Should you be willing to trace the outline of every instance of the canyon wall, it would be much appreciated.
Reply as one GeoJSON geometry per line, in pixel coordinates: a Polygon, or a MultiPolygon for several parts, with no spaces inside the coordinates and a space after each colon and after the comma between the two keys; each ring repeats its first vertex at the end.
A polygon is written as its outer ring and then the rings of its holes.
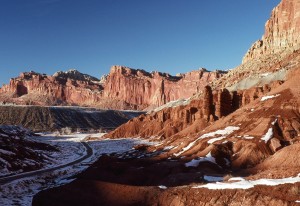
{"type": "Polygon", "coordinates": [[[149,112],[148,114],[144,114],[131,120],[107,135],[110,138],[131,137],[138,136],[147,138],[148,137],[158,136],[163,139],[176,135],[182,136],[194,134],[200,131],[214,122],[219,119],[226,116],[263,96],[265,94],[282,84],[282,81],[277,81],[262,87],[254,87],[250,89],[230,92],[226,89],[212,90],[210,86],[206,86],[201,92],[201,97],[190,101],[190,103],[186,105],[181,105],[174,107],[167,107],[156,112],[149,112]]]}
{"type": "Polygon", "coordinates": [[[91,80],[84,79],[84,75],[75,70],[71,70],[66,73],[56,73],[55,75],[51,76],[34,72],[27,72],[21,73],[19,77],[11,79],[9,84],[3,86],[0,90],[1,97],[1,101],[6,102],[12,102],[18,104],[26,104],[49,105],[62,105],[66,104],[71,105],[92,105],[99,101],[103,89],[101,84],[95,83],[91,80]]]}
{"type": "Polygon", "coordinates": [[[283,0],[278,6],[273,9],[270,19],[266,22],[265,27],[265,33],[261,40],[256,41],[248,51],[243,59],[243,63],[255,58],[258,58],[263,55],[275,54],[281,52],[289,53],[300,48],[300,1],[296,0],[283,0]]]}
{"type": "Polygon", "coordinates": [[[220,71],[210,72],[204,69],[201,69],[184,74],[180,74],[176,76],[172,76],[166,73],[154,72],[149,73],[143,70],[136,70],[121,66],[113,66],[109,74],[106,78],[104,86],[104,92],[103,97],[107,98],[124,100],[126,102],[132,105],[136,105],[137,109],[149,107],[149,106],[156,107],[181,98],[188,98],[199,92],[208,84],[220,77],[225,73],[220,71]]]}
{"type": "Polygon", "coordinates": [[[217,78],[221,77],[225,73],[220,71],[211,72],[201,69],[184,74],[173,76],[165,73],[155,72],[149,73],[143,70],[137,70],[121,66],[113,66],[109,74],[101,80],[79,72],[75,70],[71,70],[66,72],[58,72],[51,76],[34,72],[27,72],[21,73],[19,77],[11,79],[9,84],[3,86],[0,90],[0,101],[7,103],[38,105],[68,105],[91,106],[113,109],[136,109],[141,110],[150,107],[156,107],[164,104],[168,102],[182,98],[188,98],[202,89],[208,84],[217,78]]]}

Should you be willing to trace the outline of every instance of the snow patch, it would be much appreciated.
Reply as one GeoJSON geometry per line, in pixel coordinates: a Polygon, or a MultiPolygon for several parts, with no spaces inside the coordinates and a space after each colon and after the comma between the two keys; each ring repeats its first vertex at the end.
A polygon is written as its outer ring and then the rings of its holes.
{"type": "Polygon", "coordinates": [[[223,181],[223,177],[211,176],[206,176],[205,174],[204,179],[205,180],[209,182],[214,182],[223,181]]]}
{"type": "Polygon", "coordinates": [[[264,73],[259,76],[261,77],[265,77],[271,74],[272,73],[264,73]]]}
{"type": "MultiPolygon", "coordinates": [[[[261,139],[261,140],[265,141],[266,144],[273,136],[273,128],[271,128],[273,127],[269,128],[267,132],[261,139]]],[[[277,119],[270,124],[274,125],[275,125],[275,124],[277,121],[277,119]]]]}
{"type": "Polygon", "coordinates": [[[269,99],[275,98],[279,96],[280,96],[280,94],[276,94],[276,95],[265,96],[261,98],[261,101],[265,101],[269,99]]]}
{"type": "Polygon", "coordinates": [[[237,136],[237,138],[241,138],[249,140],[256,138],[255,137],[247,135],[243,135],[245,136],[237,136]]]}
{"type": "Polygon", "coordinates": [[[191,99],[189,98],[187,99],[180,99],[173,101],[171,101],[153,110],[148,112],[148,114],[152,112],[157,112],[163,110],[163,109],[173,107],[173,108],[178,106],[187,105],[190,103],[191,99]]]}
{"type": "Polygon", "coordinates": [[[157,186],[161,189],[167,189],[167,187],[163,185],[157,186]]]}
{"type": "Polygon", "coordinates": [[[189,162],[185,163],[185,167],[198,167],[198,165],[202,162],[211,162],[215,164],[216,164],[215,158],[211,155],[211,152],[209,152],[205,157],[201,157],[198,159],[194,159],[189,162]]]}
{"type": "Polygon", "coordinates": [[[223,182],[210,183],[203,185],[199,185],[192,188],[206,188],[214,190],[221,189],[247,189],[252,188],[257,185],[278,186],[276,185],[286,184],[290,184],[300,182],[300,174],[299,172],[298,176],[279,179],[268,179],[248,180],[244,180],[246,179],[240,177],[238,178],[232,178],[228,180],[230,181],[225,183],[223,182]],[[236,182],[231,182],[234,181],[236,182]]]}
{"type": "Polygon", "coordinates": [[[216,136],[217,135],[222,135],[221,137],[215,138],[209,141],[213,142],[226,138],[227,136],[228,135],[235,131],[240,129],[240,127],[233,126],[229,126],[222,130],[218,130],[214,132],[209,132],[211,133],[204,134],[198,138],[182,149],[183,150],[178,153],[173,154],[176,156],[178,156],[185,152],[195,145],[196,142],[202,139],[216,136]]]}

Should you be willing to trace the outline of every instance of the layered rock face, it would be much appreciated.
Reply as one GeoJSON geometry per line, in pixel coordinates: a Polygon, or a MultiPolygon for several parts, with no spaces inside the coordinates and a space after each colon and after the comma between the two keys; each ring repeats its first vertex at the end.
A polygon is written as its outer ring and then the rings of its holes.
{"type": "Polygon", "coordinates": [[[190,103],[186,105],[182,104],[175,107],[167,107],[158,111],[151,112],[133,119],[126,123],[107,135],[110,138],[133,137],[141,136],[146,138],[155,136],[163,139],[175,136],[179,136],[190,135],[198,132],[215,122],[217,120],[230,114],[236,110],[258,99],[268,92],[282,84],[282,82],[278,81],[263,87],[256,87],[246,90],[241,90],[233,92],[230,92],[226,89],[212,90],[210,86],[206,86],[201,93],[201,97],[190,101],[190,103]]]}
{"type": "Polygon", "coordinates": [[[265,28],[265,33],[261,39],[254,43],[247,53],[243,59],[243,63],[244,63],[252,59],[261,57],[262,55],[275,54],[279,52],[289,53],[300,48],[300,2],[297,0],[283,0],[278,6],[274,8],[272,12],[271,17],[266,23],[265,28]]]}
{"type": "Polygon", "coordinates": [[[102,85],[97,82],[90,81],[95,78],[82,74],[75,70],[71,70],[68,72],[59,72],[52,76],[41,74],[34,72],[27,72],[21,73],[19,77],[11,79],[9,85],[5,85],[0,89],[2,101],[13,102],[19,104],[27,104],[50,105],[58,105],[62,104],[77,105],[90,105],[94,104],[100,100],[101,93],[102,89],[102,85]]]}
{"type": "Polygon", "coordinates": [[[188,98],[200,91],[209,83],[220,77],[225,73],[220,71],[210,72],[204,69],[201,69],[184,74],[173,76],[165,73],[155,72],[149,73],[143,70],[134,70],[127,67],[119,66],[112,66],[110,73],[106,78],[104,86],[104,98],[109,98],[123,100],[128,103],[142,109],[149,106],[156,107],[181,98],[188,98]]]}
{"type": "Polygon", "coordinates": [[[244,57],[241,65],[231,70],[225,75],[212,84],[213,88],[221,88],[225,87],[231,91],[239,89],[247,89],[256,86],[262,86],[276,80],[285,80],[286,75],[291,68],[295,68],[300,66],[300,2],[297,0],[282,0],[280,4],[273,9],[270,19],[266,22],[265,29],[265,33],[262,38],[253,44],[244,57]]]}
{"type": "Polygon", "coordinates": [[[67,72],[58,72],[51,76],[34,72],[28,72],[22,73],[19,77],[11,79],[9,85],[3,86],[0,90],[0,98],[2,102],[12,102],[18,104],[51,105],[68,105],[95,106],[103,108],[118,109],[144,109],[148,107],[155,107],[180,98],[187,98],[198,92],[209,83],[222,76],[224,72],[219,71],[213,72],[209,72],[203,69],[176,76],[172,76],[168,74],[156,72],[149,73],[142,70],[137,70],[121,66],[112,66],[110,74],[100,80],[91,76],[79,72],[75,70],[71,70],[67,72]]]}

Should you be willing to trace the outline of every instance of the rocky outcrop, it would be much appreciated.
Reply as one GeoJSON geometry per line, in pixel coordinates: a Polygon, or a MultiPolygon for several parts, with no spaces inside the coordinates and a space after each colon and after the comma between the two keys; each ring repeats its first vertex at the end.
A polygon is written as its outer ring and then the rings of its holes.
{"type": "Polygon", "coordinates": [[[228,90],[233,91],[240,89],[248,89],[255,86],[262,86],[270,83],[273,81],[284,80],[286,79],[286,75],[291,68],[295,68],[300,66],[300,4],[298,0],[282,0],[280,4],[275,8],[273,10],[270,18],[265,25],[265,32],[261,40],[256,41],[245,55],[243,59],[243,63],[237,67],[231,70],[221,78],[213,82],[212,87],[220,89],[226,87],[228,90]]]}
{"type": "Polygon", "coordinates": [[[282,84],[284,82],[274,82],[274,83],[261,87],[257,87],[246,90],[241,90],[233,92],[230,92],[226,89],[215,90],[213,91],[210,86],[206,86],[201,92],[200,98],[194,99],[187,105],[178,105],[175,107],[167,107],[157,112],[151,112],[140,116],[131,120],[107,135],[109,138],[132,137],[141,136],[146,138],[156,136],[163,139],[178,135],[184,135],[196,133],[213,123],[215,121],[230,114],[236,110],[258,99],[268,92],[282,84]]]}
{"type": "Polygon", "coordinates": [[[52,76],[41,74],[34,72],[27,72],[21,73],[19,77],[11,79],[9,84],[4,86],[0,89],[1,97],[2,101],[7,102],[13,102],[17,104],[23,104],[52,105],[59,105],[63,104],[72,105],[95,105],[101,98],[102,85],[89,79],[95,79],[88,76],[80,73],[74,70],[70,70],[69,72],[59,72],[52,76]]]}
{"type": "Polygon", "coordinates": [[[273,9],[270,19],[266,22],[265,29],[265,33],[261,40],[256,41],[249,50],[243,59],[244,63],[252,59],[258,58],[264,55],[274,54],[280,52],[289,53],[300,48],[300,2],[297,0],[283,0],[278,6],[273,9]]]}
{"type": "Polygon", "coordinates": [[[221,77],[225,73],[220,71],[210,72],[204,69],[201,69],[184,74],[180,74],[176,76],[172,76],[166,73],[154,72],[149,73],[143,70],[136,70],[121,66],[112,66],[110,73],[106,78],[104,89],[104,98],[120,99],[131,105],[135,105],[139,110],[148,107],[156,107],[181,98],[188,98],[200,91],[208,84],[214,80],[221,77]]]}
{"type": "Polygon", "coordinates": [[[57,72],[52,76],[59,79],[71,79],[79,81],[89,81],[99,82],[99,79],[96,78],[92,76],[85,74],[83,74],[78,71],[74,69],[72,69],[65,72],[61,71],[57,72]]]}
{"type": "Polygon", "coordinates": [[[149,73],[143,70],[137,70],[121,66],[113,66],[109,74],[99,80],[98,79],[74,70],[70,70],[66,72],[58,72],[51,76],[34,72],[27,72],[21,73],[19,77],[11,79],[9,85],[3,86],[0,90],[0,98],[2,102],[12,102],[16,104],[43,105],[68,105],[95,106],[103,108],[118,109],[144,109],[150,107],[156,107],[171,101],[183,98],[187,98],[198,92],[209,83],[223,75],[222,71],[209,72],[203,69],[176,76],[172,76],[165,73],[155,72],[149,73]]]}

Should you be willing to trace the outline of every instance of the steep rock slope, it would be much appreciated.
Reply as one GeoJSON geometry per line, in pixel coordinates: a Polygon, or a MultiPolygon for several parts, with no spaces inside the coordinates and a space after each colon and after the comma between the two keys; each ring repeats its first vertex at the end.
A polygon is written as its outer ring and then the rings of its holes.
{"type": "Polygon", "coordinates": [[[231,91],[239,89],[247,89],[256,86],[261,86],[275,80],[284,80],[289,69],[300,66],[300,41],[299,43],[300,35],[300,2],[296,0],[283,0],[278,6],[273,9],[271,16],[265,25],[265,33],[261,39],[254,43],[243,58],[243,64],[229,71],[228,74],[213,83],[213,88],[221,88],[225,87],[231,91]]]}
{"type": "Polygon", "coordinates": [[[180,98],[186,98],[200,91],[203,87],[217,78],[221,77],[225,73],[220,71],[213,72],[209,72],[203,69],[176,76],[172,76],[168,74],[156,72],[151,73],[141,70],[137,70],[121,66],[113,66],[109,74],[100,80],[96,78],[79,72],[75,70],[70,70],[66,72],[58,72],[51,76],[34,72],[27,72],[21,73],[19,77],[11,79],[9,84],[3,86],[0,90],[0,100],[5,104],[10,103],[26,105],[68,105],[91,106],[96,106],[101,108],[120,109],[144,109],[148,107],[155,107],[180,98]]]}
{"type": "Polygon", "coordinates": [[[59,130],[66,127],[69,127],[74,130],[77,129],[82,130],[99,129],[110,130],[117,127],[126,122],[132,118],[137,116],[141,114],[141,112],[120,111],[108,110],[101,110],[93,108],[69,107],[52,107],[30,106],[0,106],[0,124],[22,125],[27,128],[31,129],[35,131],[52,131],[59,130]]]}
{"type": "Polygon", "coordinates": [[[109,98],[123,100],[127,103],[134,105],[138,108],[145,108],[149,106],[156,107],[181,98],[188,98],[202,89],[209,83],[220,77],[225,73],[221,71],[210,72],[204,69],[197,70],[183,74],[179,74],[175,77],[165,73],[155,72],[149,73],[143,70],[134,70],[127,67],[115,66],[111,68],[110,74],[106,78],[104,89],[104,97],[109,98]]]}
{"type": "Polygon", "coordinates": [[[0,125],[0,170],[1,176],[13,173],[23,172],[33,170],[39,169],[48,163],[51,158],[47,156],[47,152],[52,152],[58,150],[56,148],[50,145],[33,141],[25,137],[33,135],[33,133],[29,130],[18,126],[0,125]]]}
{"type": "Polygon", "coordinates": [[[300,49],[300,2],[293,0],[283,0],[278,6],[273,9],[270,19],[266,22],[265,29],[265,33],[261,40],[256,41],[249,50],[243,59],[243,62],[246,62],[252,59],[258,58],[264,55],[280,53],[290,53],[296,50],[300,49]]]}
{"type": "Polygon", "coordinates": [[[206,86],[201,92],[198,98],[183,102],[179,101],[179,103],[173,102],[175,104],[169,104],[142,115],[131,120],[105,136],[110,138],[131,137],[151,137],[155,136],[162,139],[176,135],[184,135],[193,134],[212,124],[217,120],[254,101],[278,86],[282,84],[282,81],[277,81],[262,87],[256,87],[249,89],[230,92],[226,89],[212,90],[210,86],[206,86]]]}

